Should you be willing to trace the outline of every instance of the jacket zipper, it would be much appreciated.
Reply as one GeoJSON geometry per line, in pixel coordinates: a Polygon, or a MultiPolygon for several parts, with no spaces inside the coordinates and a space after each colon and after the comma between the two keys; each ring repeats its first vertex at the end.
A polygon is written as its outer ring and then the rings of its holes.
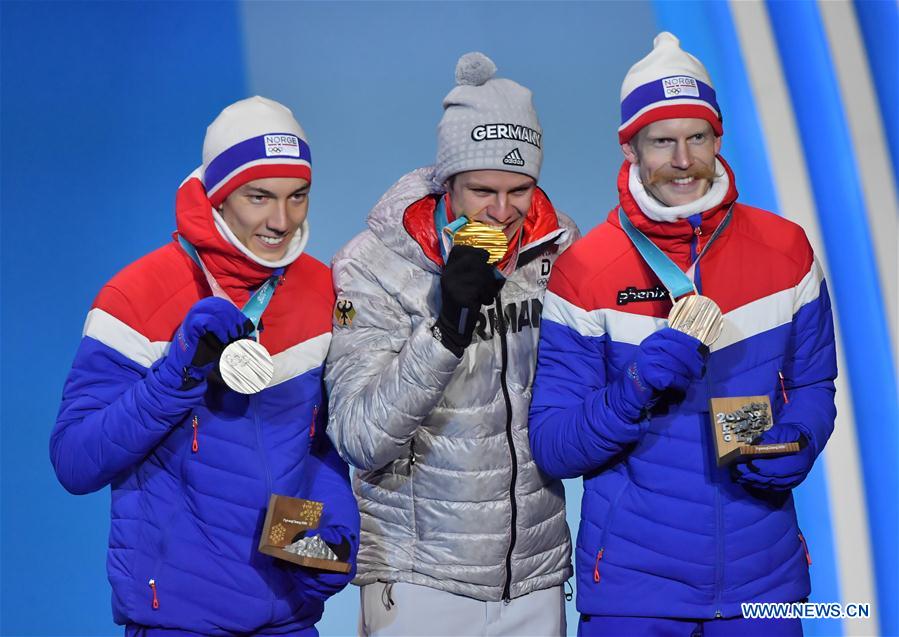
{"type": "Polygon", "coordinates": [[[599,564],[603,557],[604,553],[604,547],[601,547],[597,553],[594,567],[593,578],[595,583],[599,583],[601,580],[600,572],[599,568],[599,564]]]}
{"type": "Polygon", "coordinates": [[[318,405],[316,404],[313,409],[312,421],[311,422],[309,435],[310,439],[315,437],[315,430],[318,411],[318,405]]]}
{"type": "Polygon", "coordinates": [[[157,591],[155,579],[150,578],[148,584],[152,591],[152,606],[153,610],[159,610],[159,603],[157,595],[157,591]]]}
{"type": "Polygon", "coordinates": [[[789,400],[785,386],[785,379],[781,370],[778,370],[778,375],[783,398],[784,404],[788,404],[789,400]]]}
{"type": "Polygon", "coordinates": [[[198,420],[198,416],[194,414],[192,421],[193,436],[192,441],[192,453],[197,453],[199,449],[198,440],[198,427],[199,425],[198,420]]]}
{"type": "Polygon", "coordinates": [[[512,408],[507,381],[508,355],[505,318],[503,311],[500,291],[496,296],[497,323],[499,327],[501,350],[501,383],[506,409],[506,435],[511,457],[512,474],[510,484],[511,522],[511,532],[510,543],[506,558],[506,577],[503,592],[503,599],[507,602],[511,600],[512,557],[517,535],[517,510],[515,494],[515,489],[517,478],[517,456],[513,438],[512,423],[512,408]]]}
{"type": "MultiPolygon", "coordinates": [[[[720,470],[713,466],[713,474],[716,470],[718,474],[714,481],[715,485],[714,506],[716,518],[716,553],[715,576],[714,603],[716,610],[714,617],[719,619],[723,617],[721,610],[721,592],[723,587],[724,555],[723,531],[724,521],[723,508],[721,502],[720,470]]],[[[712,396],[712,384],[711,386],[709,363],[706,367],[705,384],[708,398],[712,396]]],[[[698,294],[702,294],[701,286],[697,285],[698,294]]]]}
{"type": "Polygon", "coordinates": [[[723,509],[721,505],[721,491],[719,482],[716,478],[715,487],[716,536],[716,557],[714,602],[716,609],[715,618],[721,618],[722,614],[720,609],[721,603],[721,591],[723,579],[724,557],[723,543],[722,539],[723,515],[723,509]]]}
{"type": "Polygon", "coordinates": [[[619,503],[630,483],[626,481],[623,486],[619,489],[614,498],[606,515],[605,520],[600,538],[599,545],[595,561],[593,574],[595,583],[599,583],[601,578],[599,569],[600,561],[604,558],[605,545],[611,525],[617,511],[619,503]]]}
{"type": "MultiPolygon", "coordinates": [[[[719,618],[723,616],[720,609],[721,603],[721,591],[723,583],[724,557],[724,550],[722,538],[723,520],[723,509],[721,503],[721,493],[720,480],[716,478],[714,504],[716,519],[716,553],[715,576],[714,603],[716,609],[714,618],[719,618]]],[[[690,244],[691,262],[695,265],[694,272],[694,281],[697,293],[701,295],[703,291],[699,264],[696,260],[698,255],[698,244],[699,238],[702,234],[701,225],[701,216],[697,215],[695,224],[693,216],[688,219],[693,229],[693,236],[690,244]]],[[[708,366],[706,367],[705,383],[708,397],[712,396],[712,390],[708,366]]]]}
{"type": "MultiPolygon", "coordinates": [[[[253,413],[254,423],[256,428],[257,446],[260,459],[265,472],[266,484],[266,493],[265,497],[267,502],[272,491],[272,481],[270,469],[268,465],[263,445],[262,430],[261,422],[259,417],[257,400],[255,396],[250,396],[249,400],[253,413]]],[[[275,595],[273,590],[270,590],[271,615],[274,617],[275,611],[275,595]]],[[[276,567],[272,563],[268,567],[269,573],[276,567]]]]}
{"type": "Polygon", "coordinates": [[[802,534],[798,532],[798,537],[802,545],[804,550],[807,563],[810,567],[812,564],[812,559],[805,540],[802,534]]]}
{"type": "Polygon", "coordinates": [[[262,465],[265,471],[266,485],[266,502],[268,495],[272,493],[272,480],[264,449],[262,435],[262,427],[258,412],[258,408],[254,397],[249,397],[252,405],[253,414],[257,437],[257,446],[262,465]]]}
{"type": "Polygon", "coordinates": [[[698,271],[699,265],[696,261],[699,253],[698,246],[699,238],[702,234],[701,225],[701,216],[699,216],[696,226],[694,224],[693,217],[689,217],[689,222],[693,228],[693,235],[691,239],[690,248],[691,264],[695,264],[694,279],[698,289],[701,284],[701,278],[698,271]]]}

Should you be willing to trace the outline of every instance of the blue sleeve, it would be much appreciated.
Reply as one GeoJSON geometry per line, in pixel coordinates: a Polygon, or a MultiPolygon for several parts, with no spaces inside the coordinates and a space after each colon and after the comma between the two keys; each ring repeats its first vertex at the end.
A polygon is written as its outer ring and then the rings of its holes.
{"type": "MultiPolygon", "coordinates": [[[[607,401],[608,383],[604,350],[607,336],[584,336],[571,326],[551,320],[545,308],[541,329],[536,372],[529,418],[529,437],[533,457],[543,472],[553,478],[572,478],[595,471],[638,440],[642,432],[640,424],[624,421],[611,410],[607,401]]],[[[547,308],[552,312],[552,301],[548,299],[547,308]]]]}
{"type": "Polygon", "coordinates": [[[94,338],[86,335],[82,340],[64,387],[60,409],[50,441],[50,457],[58,479],[67,490],[75,494],[89,493],[100,489],[147,456],[175,425],[179,423],[202,398],[206,383],[188,391],[176,391],[161,384],[154,373],[158,363],[148,369],[94,338]]]}
{"type": "Polygon", "coordinates": [[[836,413],[834,401],[835,389],[834,382],[837,372],[834,330],[831,305],[825,281],[821,280],[817,298],[801,307],[794,316],[792,324],[789,353],[784,362],[783,375],[788,402],[783,404],[774,422],[793,423],[804,432],[817,456],[823,449],[833,430],[836,413]]]}

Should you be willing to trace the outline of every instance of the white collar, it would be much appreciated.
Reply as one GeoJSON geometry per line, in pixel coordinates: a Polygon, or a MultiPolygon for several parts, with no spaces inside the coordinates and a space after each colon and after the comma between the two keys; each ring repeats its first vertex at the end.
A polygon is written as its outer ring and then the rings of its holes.
{"type": "Polygon", "coordinates": [[[729,177],[721,162],[716,157],[716,176],[707,192],[700,198],[692,202],[678,206],[669,207],[661,203],[647,192],[639,177],[639,167],[635,164],[631,164],[629,172],[629,190],[640,209],[647,217],[655,221],[669,223],[715,208],[722,202],[730,187],[729,177]]]}
{"type": "Polygon", "coordinates": [[[256,263],[269,268],[285,267],[297,259],[302,253],[308,240],[309,232],[308,219],[304,220],[292,238],[283,258],[277,261],[267,261],[254,254],[237,238],[217,210],[212,207],[212,213],[215,225],[222,237],[239,250],[247,257],[256,263]]]}

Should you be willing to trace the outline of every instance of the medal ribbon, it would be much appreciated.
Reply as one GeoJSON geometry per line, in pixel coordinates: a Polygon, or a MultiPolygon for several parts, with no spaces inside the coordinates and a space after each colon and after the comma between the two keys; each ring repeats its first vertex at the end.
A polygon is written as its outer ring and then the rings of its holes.
{"type": "MultiPolygon", "coordinates": [[[[668,290],[673,302],[682,296],[697,292],[694,281],[685,273],[657,246],[644,234],[631,223],[623,209],[619,205],[618,212],[619,221],[623,229],[648,266],[652,269],[663,285],[668,290]]],[[[724,218],[718,226],[703,249],[698,256],[691,267],[695,266],[713,243],[730,223],[733,210],[732,203],[724,218]]]]}
{"type": "Polygon", "coordinates": [[[462,215],[452,222],[448,221],[444,200],[444,197],[441,196],[435,208],[435,227],[440,245],[444,263],[447,261],[449,253],[453,245],[452,238],[455,232],[467,224],[469,220],[466,216],[462,215]]]}
{"type": "MultiPolygon", "coordinates": [[[[257,331],[253,335],[258,341],[258,326],[262,316],[269,303],[278,284],[279,279],[283,273],[284,267],[275,269],[272,276],[267,279],[253,294],[241,310],[252,322],[257,331]]],[[[203,272],[214,296],[224,299],[236,306],[234,302],[215,279],[202,261],[195,247],[182,236],[178,234],[178,239],[181,246],[203,272]]]]}

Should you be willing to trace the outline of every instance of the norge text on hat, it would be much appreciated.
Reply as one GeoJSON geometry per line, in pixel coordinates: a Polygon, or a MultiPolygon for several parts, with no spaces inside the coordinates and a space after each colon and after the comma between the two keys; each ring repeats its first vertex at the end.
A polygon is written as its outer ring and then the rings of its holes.
{"type": "Polygon", "coordinates": [[[223,110],[207,129],[203,147],[203,182],[210,201],[217,208],[235,189],[252,180],[274,177],[296,177],[311,181],[311,155],[304,131],[288,108],[270,99],[254,96],[234,103],[223,110]]]}

